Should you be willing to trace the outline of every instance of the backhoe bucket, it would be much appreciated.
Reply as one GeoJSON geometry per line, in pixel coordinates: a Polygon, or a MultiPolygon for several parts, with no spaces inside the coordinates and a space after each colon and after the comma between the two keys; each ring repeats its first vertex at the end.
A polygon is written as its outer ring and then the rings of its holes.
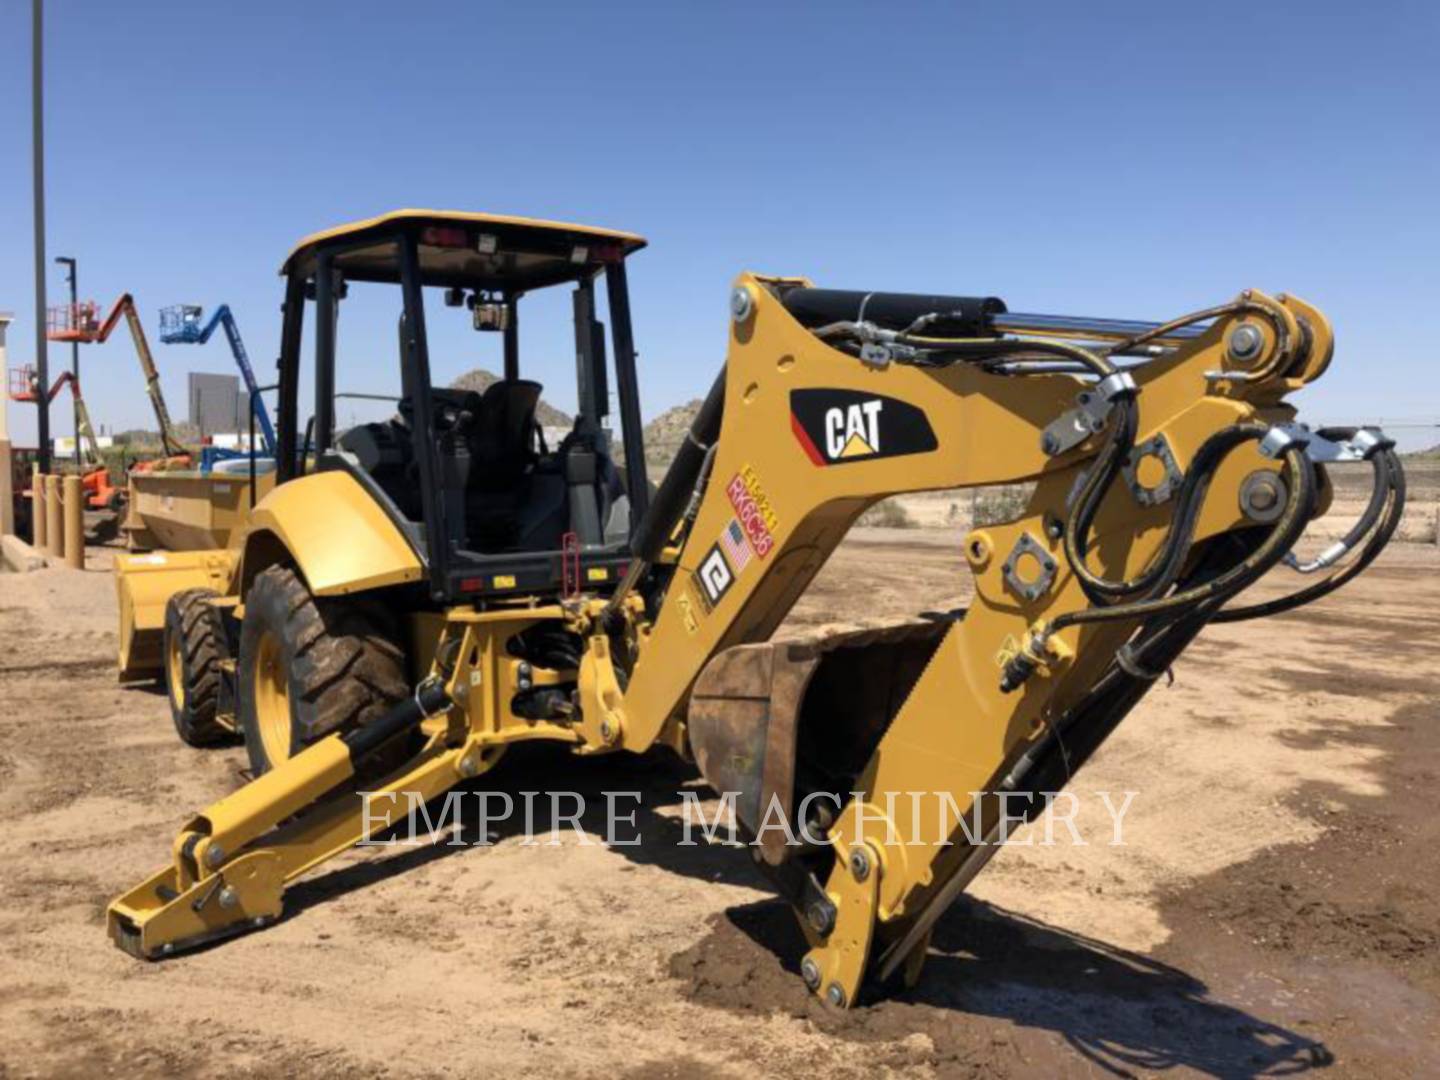
{"type": "Polygon", "coordinates": [[[756,834],[762,822],[778,826],[761,832],[759,848],[765,861],[776,866],[786,858],[785,835],[775,814],[782,813],[793,834],[801,827],[794,817],[797,773],[810,782],[829,782],[857,775],[932,656],[949,623],[936,621],[844,633],[797,641],[736,646],[716,655],[703,670],[693,690],[688,713],[689,740],[704,778],[721,794],[734,793],[735,815],[746,830],[756,834]]]}
{"type": "Polygon", "coordinates": [[[158,678],[163,669],[163,635],[166,606],[171,596],[185,589],[208,587],[222,593],[227,589],[235,559],[233,553],[221,551],[164,552],[115,556],[115,573],[120,619],[118,676],[121,682],[158,678]]]}

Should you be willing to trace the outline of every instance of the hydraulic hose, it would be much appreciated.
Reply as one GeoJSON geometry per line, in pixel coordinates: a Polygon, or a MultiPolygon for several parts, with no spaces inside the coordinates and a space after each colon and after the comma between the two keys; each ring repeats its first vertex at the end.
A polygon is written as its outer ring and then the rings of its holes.
{"type": "Polygon", "coordinates": [[[1271,323],[1276,335],[1276,347],[1270,360],[1261,368],[1254,371],[1228,373],[1225,377],[1243,382],[1257,382],[1269,377],[1289,364],[1293,359],[1287,326],[1282,311],[1277,307],[1256,301],[1247,289],[1236,301],[1189,314],[1151,328],[1112,345],[1108,350],[1111,356],[1129,352],[1146,343],[1198,322],[1250,311],[1260,313],[1271,323]]]}
{"type": "MultiPolygon", "coordinates": [[[[1393,448],[1393,441],[1367,431],[1373,440],[1364,457],[1371,462],[1373,471],[1371,496],[1364,511],[1341,540],[1337,541],[1315,558],[1301,564],[1293,552],[1286,557],[1286,563],[1301,574],[1308,574],[1332,565],[1345,555],[1354,550],[1359,541],[1374,527],[1390,495],[1389,462],[1383,451],[1393,448]]],[[[1316,433],[1319,438],[1332,442],[1349,442],[1352,446],[1361,428],[1325,428],[1316,433]]]]}
{"type": "MultiPolygon", "coordinates": [[[[1039,667],[1046,638],[1070,626],[1169,615],[1179,618],[1211,602],[1221,603],[1266,573],[1293,546],[1312,514],[1316,485],[1313,471],[1303,445],[1292,444],[1283,451],[1289,482],[1289,494],[1285,508],[1264,542],[1233,566],[1209,581],[1163,596],[1064,613],[1035,632],[1029,645],[1010,659],[1003,668],[999,687],[1006,694],[1018,689],[1039,667]]],[[[1239,429],[1250,437],[1264,434],[1261,425],[1242,425],[1239,429]]],[[[1201,474],[1192,465],[1192,474],[1201,474]]]]}
{"type": "Polygon", "coordinates": [[[1047,339],[1022,338],[942,338],[903,333],[896,336],[896,342],[915,347],[951,361],[991,362],[1018,355],[1049,355],[1076,362],[1101,379],[1121,370],[1111,361],[1089,350],[1065,342],[1047,339]]]}
{"type": "MultiPolygon", "coordinates": [[[[1376,455],[1376,460],[1382,461],[1387,478],[1384,489],[1383,511],[1371,526],[1374,530],[1364,547],[1354,559],[1319,582],[1281,598],[1243,607],[1224,609],[1215,614],[1212,621],[1219,623],[1243,621],[1292,610],[1314,601],[1342,587],[1369,566],[1390,541],[1402,518],[1406,494],[1406,485],[1402,464],[1393,449],[1386,448],[1376,455]]],[[[1365,523],[1363,516],[1356,529],[1365,523]]],[[[1370,529],[1361,529],[1361,536],[1370,529]]]]}
{"type": "Polygon", "coordinates": [[[1071,626],[1152,616],[1168,612],[1179,612],[1213,599],[1229,597],[1263,575],[1291,548],[1308,522],[1315,492],[1314,474],[1303,447],[1293,445],[1283,451],[1290,491],[1285,509],[1264,542],[1252,553],[1229,570],[1205,583],[1166,596],[1061,614],[1049,624],[1046,634],[1052,634],[1071,626]]]}
{"type": "MultiPolygon", "coordinates": [[[[1073,626],[1132,619],[1153,619],[1157,616],[1173,616],[1167,623],[1193,615],[1202,615],[1207,607],[1214,609],[1263,575],[1289,551],[1312,516],[1316,487],[1313,469],[1302,445],[1291,445],[1283,451],[1290,491],[1284,510],[1265,540],[1232,567],[1203,583],[1163,596],[1064,613],[1036,631],[1029,646],[1020,650],[1003,666],[999,689],[1006,694],[1017,690],[1038,669],[1045,640],[1057,632],[1073,626]]],[[[1132,644],[1117,651],[1117,662],[1135,668],[1137,651],[1132,644]]],[[[1260,425],[1244,425],[1242,430],[1253,436],[1260,425]]]]}
{"type": "Polygon", "coordinates": [[[1066,555],[1087,595],[1095,602],[1113,602],[1112,598],[1139,595],[1147,597],[1161,594],[1173,584],[1182,570],[1191,545],[1196,518],[1214,472],[1226,454],[1243,442],[1263,438],[1267,429],[1261,425],[1234,425],[1211,435],[1194,455],[1176,497],[1176,506],[1164,545],[1141,574],[1131,581],[1113,582],[1096,577],[1085,563],[1087,551],[1086,539],[1102,493],[1088,504],[1086,498],[1090,485],[1083,491],[1075,513],[1071,515],[1064,534],[1066,555]]]}
{"type": "Polygon", "coordinates": [[[1110,437],[1088,474],[1077,497],[1074,511],[1067,516],[1063,537],[1066,556],[1083,590],[1092,603],[1107,603],[1118,597],[1133,594],[1146,586],[1145,580],[1113,582],[1094,574],[1087,565],[1087,539],[1100,505],[1133,450],[1138,424],[1138,413],[1132,397],[1117,400],[1110,437]]]}

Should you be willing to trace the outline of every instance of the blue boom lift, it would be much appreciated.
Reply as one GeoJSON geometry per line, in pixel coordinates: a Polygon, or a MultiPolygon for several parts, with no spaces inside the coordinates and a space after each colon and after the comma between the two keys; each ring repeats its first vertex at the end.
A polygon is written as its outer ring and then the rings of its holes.
{"type": "MultiPolygon", "coordinates": [[[[275,457],[277,443],[270,417],[264,403],[235,320],[228,304],[221,304],[213,313],[207,323],[203,321],[203,307],[196,305],[177,305],[160,309],[160,340],[166,344],[204,344],[209,340],[217,326],[222,326],[245,385],[255,420],[259,426],[266,456],[275,457]]],[[[217,461],[243,459],[254,453],[253,446],[250,453],[206,445],[201,452],[201,472],[210,472],[217,461]]]]}

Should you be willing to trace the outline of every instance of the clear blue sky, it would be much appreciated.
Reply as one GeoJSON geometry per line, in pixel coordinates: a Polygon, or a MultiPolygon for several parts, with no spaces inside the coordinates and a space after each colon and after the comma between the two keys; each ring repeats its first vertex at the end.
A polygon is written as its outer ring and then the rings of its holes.
{"type": "MultiPolygon", "coordinates": [[[[646,415],[703,392],[723,354],[728,281],[741,269],[801,275],[838,287],[1000,294],[1017,310],[1159,319],[1223,300],[1247,285],[1306,296],[1335,320],[1341,345],[1332,372],[1299,400],[1311,419],[1436,418],[1440,411],[1435,321],[1440,240],[1440,10],[1434,3],[828,4],[548,3],[108,3],[55,0],[47,5],[49,253],[80,256],[83,293],[107,303],[125,288],[135,292],[152,336],[161,304],[231,302],[263,378],[278,348],[279,260],[300,235],[397,206],[455,207],[567,219],[639,231],[652,242],[630,265],[646,415]]],[[[0,9],[0,309],[12,309],[11,365],[33,357],[29,148],[29,4],[14,0],[0,9]]],[[[86,390],[97,422],[120,429],[150,422],[128,339],[85,351],[86,390]]],[[[353,390],[392,385],[394,329],[357,320],[341,341],[353,390]]],[[[204,350],[156,347],[172,409],[183,413],[185,370],[231,370],[219,340],[204,350]]],[[[530,318],[525,344],[552,357],[557,404],[568,403],[569,329],[544,334],[530,318]]],[[[444,334],[442,374],[490,362],[487,340],[444,334]]],[[[33,409],[11,406],[12,435],[32,439],[33,409]]]]}

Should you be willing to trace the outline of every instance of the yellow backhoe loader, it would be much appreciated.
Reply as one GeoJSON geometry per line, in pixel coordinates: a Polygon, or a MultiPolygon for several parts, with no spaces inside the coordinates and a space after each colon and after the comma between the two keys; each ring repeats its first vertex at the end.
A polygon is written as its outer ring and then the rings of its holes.
{"type": "Polygon", "coordinates": [[[402,210],[307,238],[285,260],[277,486],[251,510],[209,588],[175,579],[163,645],[178,725],[198,742],[231,725],[241,731],[257,778],[184,824],[167,864],[110,905],[109,935],[135,957],[158,958],[279,919],[286,888],[299,876],[397,819],[406,801],[363,800],[360,789],[433,798],[489,769],[513,742],[541,739],[567,743],[578,757],[664,745],[693,758],[756,842],[756,861],[794,908],[810,945],[799,967],[810,990],[843,1009],[866,990],[918,979],[933,922],[998,849],[1008,795],[1060,790],[1206,623],[1250,618],[1315,600],[1361,571],[1391,537],[1403,503],[1403,475],[1391,444],[1375,429],[1308,430],[1283,399],[1323,374],[1334,350],[1330,323],[1301,299],[1246,290],[1233,300],[1162,324],[1013,313],[997,298],[828,290],[803,279],[740,274],[730,296],[728,356],[674,464],[654,491],[647,482],[625,265],[645,241],[625,232],[482,214],[402,210]],[[860,514],[879,499],[900,493],[1030,481],[1036,486],[1020,518],[970,531],[955,556],[975,581],[969,610],[917,616],[910,624],[798,643],[767,640],[860,514]],[[396,285],[401,391],[394,420],[335,431],[336,314],[352,282],[396,285]],[[579,412],[572,432],[548,448],[534,420],[541,385],[521,376],[518,313],[523,297],[552,286],[572,291],[579,412]],[[504,377],[481,394],[432,387],[426,324],[449,307],[504,338],[504,377]],[[1292,551],[1302,529],[1328,506],[1327,461],[1371,461],[1375,498],[1343,542],[1305,564],[1292,551]],[[1285,559],[1314,581],[1286,597],[1247,606],[1240,592],[1285,559]],[[297,422],[305,324],[313,325],[314,420],[297,422]],[[947,823],[893,793],[943,794],[959,810],[947,823]],[[608,413],[613,380],[625,469],[617,468],[608,413]],[[602,282],[609,311],[609,352],[597,300],[602,282]]]}

